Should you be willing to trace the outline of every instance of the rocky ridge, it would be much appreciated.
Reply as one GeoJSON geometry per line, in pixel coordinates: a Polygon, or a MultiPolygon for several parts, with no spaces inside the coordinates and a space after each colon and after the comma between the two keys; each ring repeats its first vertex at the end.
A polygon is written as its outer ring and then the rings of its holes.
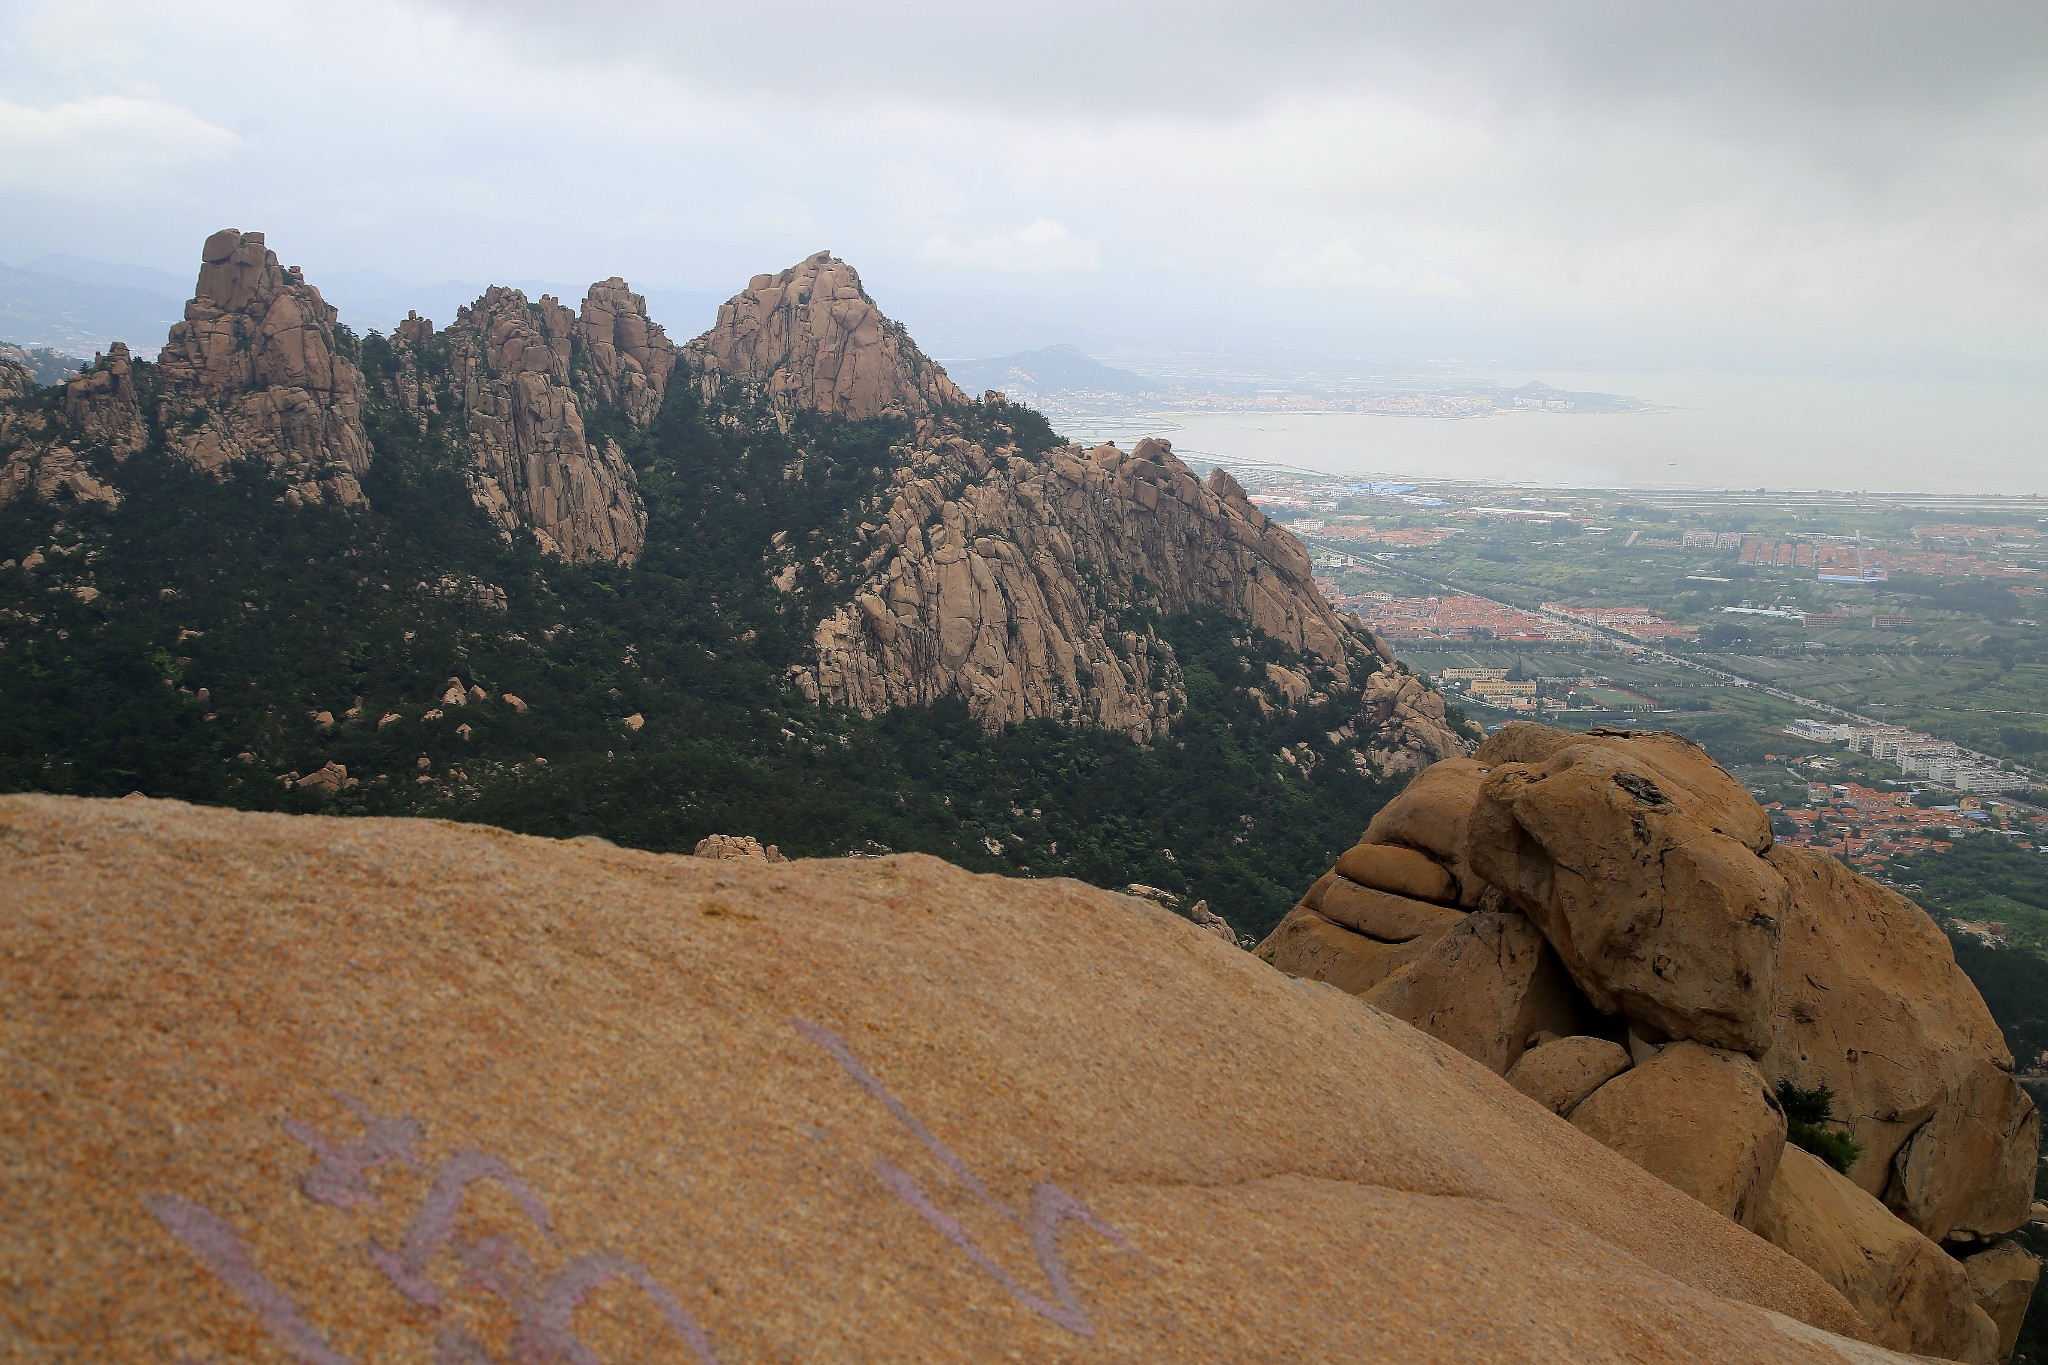
{"type": "Polygon", "coordinates": [[[217,474],[236,461],[258,460],[285,481],[287,501],[363,505],[360,477],[368,470],[372,451],[362,423],[363,375],[354,360],[337,349],[337,313],[294,267],[284,270],[260,233],[225,229],[206,239],[195,295],[186,305],[184,321],[173,325],[157,361],[160,417],[171,452],[217,474]]]}
{"type": "Polygon", "coordinates": [[[549,295],[530,302],[519,290],[493,286],[440,334],[416,315],[397,327],[392,341],[400,372],[391,380],[391,398],[425,428],[436,413],[459,412],[467,448],[466,475],[473,500],[505,535],[528,529],[544,552],[570,562],[598,560],[631,565],[645,548],[647,516],[632,470],[615,440],[589,438],[582,402],[604,402],[638,427],[653,421],[674,356],[662,332],[645,318],[644,301],[615,278],[593,286],[580,318],[549,295]],[[446,380],[430,374],[424,356],[435,347],[446,361],[446,380]]]}
{"type": "Polygon", "coordinates": [[[1284,972],[1335,984],[1480,1061],[1544,1107],[1719,1213],[1773,1241],[1838,1287],[1887,1347],[1989,1365],[2009,1355],[2038,1267],[2015,1246],[1995,1240],[2028,1219],[2040,1122],[1995,1024],[1934,922],[1912,902],[1816,853],[1774,845],[1764,810],[1698,747],[1674,735],[1628,732],[1573,734],[1516,722],[1467,757],[1429,767],[1370,826],[1257,951],[1284,972]],[[1862,1151],[1845,1175],[1788,1143],[1778,1087],[1831,1094],[1833,1118],[1862,1151]]]}
{"type": "MultiPolygon", "coordinates": [[[[0,451],[6,454],[0,466],[0,505],[18,496],[32,496],[46,502],[68,500],[114,506],[122,499],[118,489],[93,472],[91,456],[100,455],[117,465],[147,444],[148,430],[135,386],[130,348],[118,342],[96,358],[91,368],[64,382],[60,406],[61,426],[46,413],[19,404],[0,407],[0,451]]],[[[37,389],[27,368],[0,358],[0,399],[29,397],[37,389]]]]}
{"type": "MultiPolygon", "coordinates": [[[[1300,664],[1270,666],[1252,688],[1267,710],[1355,694],[1356,715],[1334,738],[1360,763],[1399,770],[1463,752],[1438,695],[1398,665],[1359,621],[1336,613],[1316,589],[1307,552],[1221,469],[1200,481],[1162,440],[1143,440],[1132,450],[1067,446],[1027,455],[1017,444],[978,440],[947,412],[967,401],[868,298],[852,268],[822,253],[777,276],[760,276],[721,309],[717,325],[685,349],[709,376],[742,379],[787,409],[859,416],[895,414],[912,420],[882,503],[867,524],[863,579],[815,631],[816,662],[793,669],[792,680],[808,696],[871,713],[959,697],[988,728],[1038,718],[1097,724],[1147,742],[1165,734],[1187,697],[1173,649],[1155,632],[1122,619],[1135,606],[1169,616],[1210,607],[1276,641],[1300,664]]],[[[769,566],[779,583],[793,578],[796,549],[790,545],[769,566]]],[[[982,404],[999,418],[1008,405],[992,394],[982,404]]]]}
{"type": "MultiPolygon", "coordinates": [[[[1368,771],[1405,770],[1462,751],[1438,696],[1318,593],[1306,552],[1221,470],[1199,481],[1162,440],[1084,450],[1016,435],[1028,413],[993,395],[973,404],[871,300],[851,267],[823,253],[752,284],[721,308],[716,326],[679,350],[647,316],[644,300],[616,277],[593,284],[579,310],[494,286],[442,331],[416,315],[367,348],[337,325],[335,310],[257,234],[228,229],[207,238],[194,296],[161,353],[145,415],[124,346],[66,386],[62,415],[39,400],[20,366],[0,368],[15,397],[5,405],[0,495],[118,502],[120,461],[158,435],[171,454],[217,474],[254,460],[279,478],[285,501],[361,507],[373,452],[363,418],[398,416],[455,456],[474,502],[505,537],[529,533],[545,555],[570,562],[636,563],[646,547],[648,516],[621,441],[652,426],[680,365],[715,422],[742,431],[765,411],[786,429],[798,414],[898,423],[903,432],[855,529],[852,576],[826,575],[809,657],[793,666],[788,681],[812,700],[848,705],[868,715],[958,697],[988,729],[1035,718],[1102,726],[1150,744],[1166,734],[1188,700],[1180,662],[1156,620],[1205,609],[1252,628],[1232,690],[1264,715],[1328,706],[1327,735],[1287,746],[1275,759],[1299,774],[1330,761],[1368,771]]],[[[762,569],[778,587],[793,581],[810,544],[777,536],[762,569]]]]}
{"type": "Polygon", "coordinates": [[[1167,911],[1071,882],[975,877],[923,856],[774,862],[656,855],[436,821],[267,816],[152,801],[0,796],[1,1009],[0,1112],[29,1117],[9,1145],[17,1197],[0,1255],[17,1345],[33,1358],[123,1361],[235,1358],[720,1360],[1601,1361],[1871,1365],[1898,1360],[1823,1276],[1527,1101],[1484,1067],[1331,989],[1294,983],[1167,911]]]}

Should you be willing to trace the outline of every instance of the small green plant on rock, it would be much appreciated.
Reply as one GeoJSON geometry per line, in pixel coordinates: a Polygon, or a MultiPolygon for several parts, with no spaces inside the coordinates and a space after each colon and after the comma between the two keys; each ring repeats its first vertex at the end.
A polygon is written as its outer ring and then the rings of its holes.
{"type": "Polygon", "coordinates": [[[1812,1089],[1801,1089],[1788,1080],[1781,1080],[1776,1087],[1776,1096],[1787,1118],[1787,1141],[1821,1159],[1838,1172],[1846,1175],[1863,1154],[1864,1148],[1845,1132],[1837,1131],[1824,1125],[1841,1122],[1832,1113],[1834,1098],[1831,1088],[1824,1083],[1812,1089]]]}

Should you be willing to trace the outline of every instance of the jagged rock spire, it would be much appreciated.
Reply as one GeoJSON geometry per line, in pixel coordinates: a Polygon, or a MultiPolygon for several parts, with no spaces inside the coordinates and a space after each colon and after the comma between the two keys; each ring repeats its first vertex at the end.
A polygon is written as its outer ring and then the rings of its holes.
{"type": "Polygon", "coordinates": [[[901,325],[885,317],[865,291],[854,268],[823,251],[778,274],[754,276],[746,289],[721,306],[715,326],[686,346],[686,354],[706,374],[759,384],[777,401],[798,408],[858,420],[889,413],[916,416],[969,402],[941,367],[920,352],[901,325]]]}

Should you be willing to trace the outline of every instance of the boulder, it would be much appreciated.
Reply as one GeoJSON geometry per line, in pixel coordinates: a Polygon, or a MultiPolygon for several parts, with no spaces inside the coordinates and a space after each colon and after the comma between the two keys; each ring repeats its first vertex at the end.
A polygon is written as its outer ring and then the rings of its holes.
{"type": "Polygon", "coordinates": [[[1362,992],[1368,1003],[1440,1039],[1496,1073],[1505,1074],[1522,1056],[1529,1037],[1539,1031],[1574,1032],[1585,1023],[1585,1006],[1552,951],[1524,916],[1513,912],[1449,912],[1449,929],[1412,942],[1428,944],[1425,952],[1362,992]]]}
{"type": "Polygon", "coordinates": [[[1435,935],[1426,934],[1397,943],[1376,939],[1330,921],[1307,903],[1297,905],[1254,951],[1258,956],[1288,975],[1330,984],[1357,996],[1421,958],[1435,942],[1435,935]]]}
{"type": "Polygon", "coordinates": [[[300,789],[331,795],[354,783],[344,765],[330,761],[314,773],[298,778],[291,784],[300,789]]]}
{"type": "Polygon", "coordinates": [[[1239,946],[1239,940],[1235,931],[1225,918],[1212,911],[1205,899],[1198,899],[1189,911],[1189,919],[1200,928],[1234,947],[1239,946]]]}
{"type": "Polygon", "coordinates": [[[1972,1295],[1977,1305],[1996,1325],[1998,1336],[1996,1360],[2001,1363],[2011,1358],[2029,1304],[2041,1273],[2041,1261],[2016,1242],[2004,1241],[1961,1262],[1972,1295]]]}
{"type": "Polygon", "coordinates": [[[1340,876],[1355,884],[1400,896],[1447,905],[1455,903],[1457,896],[1457,882],[1446,868],[1426,854],[1393,844],[1361,843],[1344,853],[1334,868],[1340,876]]]}
{"type": "Polygon", "coordinates": [[[1479,762],[1492,766],[1510,763],[1541,764],[1575,749],[1626,755],[1629,762],[1647,771],[1670,798],[1682,805],[1692,819],[1760,854],[1773,845],[1768,816],[1744,787],[1715,762],[1698,743],[1669,732],[1597,728],[1583,734],[1517,721],[1504,726],[1474,753],[1479,762]]]}
{"type": "Polygon", "coordinates": [[[1405,943],[1423,936],[1438,937],[1461,922],[1466,912],[1359,885],[1339,875],[1327,881],[1313,906],[1326,918],[1353,931],[1387,943],[1405,943]]]}
{"type": "MultiPolygon", "coordinates": [[[[1998,1329],[1974,1295],[1967,1269],[1818,1157],[1788,1145],[1754,1223],[1757,1233],[1810,1267],[1838,1288],[1868,1323],[1878,1343],[1897,1351],[1990,1365],[2003,1360],[1998,1329]]],[[[2023,1270],[2012,1258],[2001,1257],[1986,1282],[2023,1270]]],[[[2030,1276],[2017,1297],[2022,1312],[2033,1282],[2030,1276]]],[[[2037,1271],[2039,1266],[2021,1251],[2020,1256],[2037,1271]]]]}
{"type": "Polygon", "coordinates": [[[1681,1041],[1668,1046],[1594,1091],[1572,1113],[1571,1124],[1713,1210],[1747,1227],[1753,1226],[1778,1170],[1785,1145],[1786,1121],[1754,1060],[1738,1053],[1681,1041]]]}
{"type": "Polygon", "coordinates": [[[1998,1235],[2025,1223],[2031,1206],[2040,1117],[2029,1095],[2011,1078],[2012,1059],[2000,1031],[1932,918],[1910,901],[1820,853],[1783,845],[1770,851],[1769,862],[1791,887],[1770,1048],[1761,1058],[1767,1076],[1809,1089],[1824,1083],[1835,1093],[1834,1114],[1866,1151],[1849,1176],[1929,1237],[1941,1242],[1998,1235]]]}
{"type": "Polygon", "coordinates": [[[1770,1041],[1779,941],[1788,895],[1784,879],[1743,840],[1722,831],[1728,825],[1747,836],[1747,823],[1728,814],[1719,785],[1702,773],[1687,772],[1683,785],[1668,774],[1697,751],[1616,738],[1582,737],[1556,744],[1541,762],[1497,765],[1482,782],[1469,836],[1473,871],[1501,888],[1538,925],[1588,999],[1603,1013],[1623,1015],[1649,1040],[1684,1039],[1753,1054],[1763,1053],[1770,1041]]]}
{"type": "Polygon", "coordinates": [[[920,855],[771,864],[668,856],[440,821],[318,819],[136,802],[0,796],[0,960],[0,1113],[7,1113],[9,1348],[24,1359],[141,1362],[222,1360],[991,1361],[1630,1361],[1648,1365],[1843,1365],[1884,1359],[1847,1301],[1809,1269],[1517,1099],[1481,1068],[1335,991],[1289,981],[1243,954],[1213,951],[1168,912],[1067,880],[975,876],[920,855]]]}
{"type": "Polygon", "coordinates": [[[1629,1050],[1610,1040],[1582,1035],[1552,1038],[1528,1049],[1505,1073],[1506,1081],[1516,1089],[1561,1116],[1568,1116],[1587,1096],[1632,1066],[1629,1050]]]}
{"type": "Polygon", "coordinates": [[[1457,889],[1456,903],[1469,909],[1480,909],[1488,884],[1471,869],[1469,850],[1470,825],[1487,765],[1476,759],[1449,758],[1425,768],[1374,816],[1363,837],[1365,844],[1405,846],[1427,854],[1450,874],[1457,889]]]}
{"type": "Polygon", "coordinates": [[[772,863],[786,862],[775,845],[764,846],[752,836],[736,836],[713,834],[699,841],[693,850],[696,857],[715,860],[733,860],[772,863]]]}

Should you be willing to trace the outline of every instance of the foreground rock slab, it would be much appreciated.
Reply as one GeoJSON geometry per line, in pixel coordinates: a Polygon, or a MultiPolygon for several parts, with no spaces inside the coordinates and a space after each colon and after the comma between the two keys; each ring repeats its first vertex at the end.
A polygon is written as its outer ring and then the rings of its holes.
{"type": "Polygon", "coordinates": [[[980,878],[923,857],[776,864],[669,857],[424,821],[332,820],[207,811],[164,802],[0,797],[0,1134],[10,1227],[0,1242],[0,1310],[16,1358],[40,1360],[910,1360],[1884,1361],[1846,1300],[1804,1266],[1559,1122],[1475,1062],[1330,988],[1291,981],[1167,912],[1069,882],[980,878]]]}

